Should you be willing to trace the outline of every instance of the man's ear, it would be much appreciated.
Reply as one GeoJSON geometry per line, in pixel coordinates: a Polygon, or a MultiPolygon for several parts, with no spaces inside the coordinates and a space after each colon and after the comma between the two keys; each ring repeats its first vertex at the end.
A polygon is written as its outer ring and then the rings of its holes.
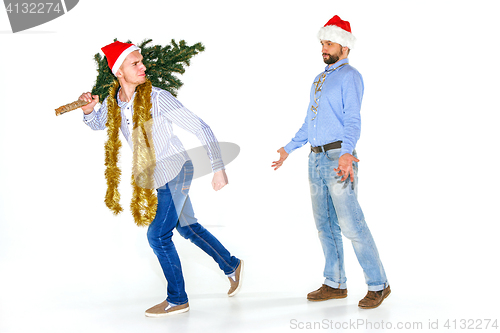
{"type": "Polygon", "coordinates": [[[123,77],[123,73],[121,71],[121,66],[117,71],[115,76],[118,78],[119,76],[120,78],[123,77]]]}

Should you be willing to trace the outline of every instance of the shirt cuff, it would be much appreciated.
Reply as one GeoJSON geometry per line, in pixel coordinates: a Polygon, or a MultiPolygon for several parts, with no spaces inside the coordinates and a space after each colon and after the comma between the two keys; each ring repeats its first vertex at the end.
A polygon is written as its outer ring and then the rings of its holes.
{"type": "Polygon", "coordinates": [[[95,117],[95,111],[92,111],[92,112],[88,114],[84,114],[83,121],[86,123],[88,123],[92,121],[95,117]]]}
{"type": "Polygon", "coordinates": [[[222,159],[219,159],[212,161],[212,167],[213,173],[215,173],[222,170],[225,170],[225,167],[223,162],[222,159]]]}
{"type": "Polygon", "coordinates": [[[287,144],[284,148],[285,152],[288,154],[289,154],[298,148],[300,148],[293,142],[291,142],[287,144]]]}
{"type": "Polygon", "coordinates": [[[339,157],[347,153],[352,155],[353,149],[350,147],[344,147],[344,144],[342,144],[342,145],[339,157]]]}

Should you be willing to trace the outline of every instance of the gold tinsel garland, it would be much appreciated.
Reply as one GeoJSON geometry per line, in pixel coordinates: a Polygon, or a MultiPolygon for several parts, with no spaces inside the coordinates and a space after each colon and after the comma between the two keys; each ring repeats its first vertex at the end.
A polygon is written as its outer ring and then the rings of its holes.
{"type": "MultiPolygon", "coordinates": [[[[139,85],[136,90],[133,109],[133,120],[134,126],[132,135],[133,147],[133,156],[132,179],[133,193],[130,208],[136,224],[140,226],[148,226],[156,216],[157,198],[155,194],[153,175],[156,161],[152,134],[153,123],[151,113],[151,95],[152,85],[148,79],[144,84],[139,85]]],[[[106,124],[108,131],[108,139],[105,145],[105,164],[106,168],[105,175],[108,187],[105,198],[105,205],[115,214],[119,214],[123,209],[119,203],[120,197],[118,186],[120,181],[121,171],[117,165],[121,143],[118,132],[121,125],[121,111],[116,100],[116,94],[120,84],[115,80],[114,84],[110,89],[108,100],[108,120],[106,124]]]]}

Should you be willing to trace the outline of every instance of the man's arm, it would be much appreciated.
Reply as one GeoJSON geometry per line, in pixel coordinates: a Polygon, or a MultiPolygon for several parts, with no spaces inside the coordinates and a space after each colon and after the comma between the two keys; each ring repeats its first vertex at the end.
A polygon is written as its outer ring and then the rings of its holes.
{"type": "Polygon", "coordinates": [[[364,87],[362,78],[358,71],[352,70],[344,79],[342,85],[343,118],[343,123],[344,131],[342,141],[342,146],[340,156],[346,153],[351,154],[353,151],[360,136],[361,126],[361,117],[360,113],[364,87]]]}
{"type": "Polygon", "coordinates": [[[291,152],[301,147],[308,142],[308,128],[307,119],[308,117],[307,114],[303,124],[294,137],[285,147],[282,147],[277,151],[280,155],[280,159],[277,161],[273,161],[272,167],[276,170],[281,167],[283,163],[287,158],[291,152]]]}
{"type": "Polygon", "coordinates": [[[343,136],[338,168],[334,169],[338,176],[342,176],[341,182],[350,177],[351,183],[354,179],[354,175],[352,166],[354,162],[359,162],[359,159],[355,158],[352,153],[360,136],[361,126],[361,120],[360,111],[364,88],[362,77],[357,71],[353,71],[344,78],[342,88],[342,98],[344,105],[343,119],[344,125],[344,136],[343,136]]]}
{"type": "Polygon", "coordinates": [[[307,113],[304,122],[301,127],[297,132],[290,142],[284,147],[283,147],[286,153],[289,154],[295,150],[301,147],[307,143],[308,141],[308,116],[307,113]]]}
{"type": "Polygon", "coordinates": [[[163,91],[158,95],[159,109],[160,113],[173,123],[182,128],[194,134],[199,139],[206,151],[211,163],[214,174],[212,182],[213,189],[217,191],[221,189],[228,184],[228,181],[221,155],[220,147],[216,138],[210,127],[201,119],[192,112],[186,108],[174,97],[170,93],[163,91]]]}

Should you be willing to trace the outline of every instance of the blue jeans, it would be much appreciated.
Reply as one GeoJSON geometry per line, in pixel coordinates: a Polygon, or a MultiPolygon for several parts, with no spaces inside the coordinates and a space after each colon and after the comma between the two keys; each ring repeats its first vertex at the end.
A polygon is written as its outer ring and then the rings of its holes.
{"type": "MultiPolygon", "coordinates": [[[[370,231],[365,221],[363,213],[357,199],[357,172],[358,166],[356,162],[353,163],[354,177],[354,183],[349,178],[342,182],[340,178],[333,169],[338,167],[340,149],[333,149],[325,152],[317,153],[311,152],[309,156],[309,179],[313,212],[320,240],[326,260],[324,272],[325,280],[324,284],[334,288],[346,289],[346,279],[344,265],[342,234],[351,241],[358,260],[364,272],[366,282],[368,286],[368,290],[377,291],[384,289],[388,284],[387,278],[374,241],[370,231]]],[[[355,151],[352,156],[356,156],[355,151]]]]}
{"type": "Polygon", "coordinates": [[[167,301],[176,304],[183,304],[188,302],[180,260],[172,239],[173,229],[176,228],[180,235],[195,244],[214,259],[226,275],[234,272],[239,264],[239,259],[231,255],[226,249],[213,235],[197,222],[188,194],[194,171],[192,161],[187,161],[176,178],[157,190],[158,204],[156,215],[149,227],[147,233],[149,244],[158,258],[167,282],[167,301]]]}

